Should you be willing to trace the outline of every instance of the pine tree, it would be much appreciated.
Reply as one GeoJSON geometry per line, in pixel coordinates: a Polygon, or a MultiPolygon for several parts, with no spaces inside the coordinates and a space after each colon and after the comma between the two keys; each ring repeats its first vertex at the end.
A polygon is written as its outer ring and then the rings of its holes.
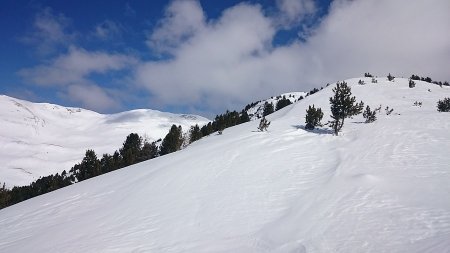
{"type": "Polygon", "coordinates": [[[264,105],[263,116],[264,117],[274,112],[274,108],[273,104],[266,101],[264,105]]]}
{"type": "Polygon", "coordinates": [[[202,138],[203,136],[199,126],[197,124],[193,126],[191,126],[189,133],[189,143],[195,142],[196,141],[202,138]]]}
{"type": "Polygon", "coordinates": [[[182,135],[182,130],[181,126],[172,125],[172,126],[169,132],[165,137],[162,142],[160,149],[160,156],[164,155],[180,150],[181,146],[183,142],[182,135]]]}
{"type": "Polygon", "coordinates": [[[421,80],[421,79],[418,75],[414,75],[414,73],[410,78],[410,79],[415,80],[421,80]]]}
{"type": "Polygon", "coordinates": [[[323,113],[320,107],[316,109],[313,104],[312,108],[310,105],[306,113],[305,122],[305,124],[306,122],[305,129],[312,130],[316,127],[322,125],[320,121],[321,121],[323,117],[323,113]]]}
{"type": "Polygon", "coordinates": [[[123,163],[122,158],[119,152],[116,150],[113,155],[112,157],[113,161],[113,166],[112,170],[115,170],[123,167],[123,163]]]}
{"type": "Polygon", "coordinates": [[[158,146],[156,142],[151,142],[145,141],[140,153],[138,160],[140,161],[144,161],[149,160],[155,158],[159,155],[158,150],[158,146]]]}
{"type": "Polygon", "coordinates": [[[363,116],[366,120],[365,122],[367,123],[371,123],[375,121],[376,119],[376,111],[371,111],[370,107],[367,104],[365,111],[363,112],[363,116]]]}
{"type": "Polygon", "coordinates": [[[1,188],[0,186],[0,209],[1,209],[9,205],[10,200],[11,196],[10,197],[10,192],[6,187],[4,182],[1,188]]]}
{"type": "Polygon", "coordinates": [[[123,146],[120,150],[120,153],[122,157],[124,166],[128,166],[133,164],[137,162],[138,157],[141,151],[142,143],[142,139],[138,134],[134,133],[128,135],[124,143],[123,142],[123,146]]]}
{"type": "Polygon", "coordinates": [[[332,114],[331,117],[333,120],[329,122],[330,125],[333,129],[336,135],[338,135],[338,133],[342,128],[344,124],[345,118],[347,118],[361,113],[364,105],[362,101],[360,103],[356,103],[356,99],[354,96],[352,97],[351,89],[344,80],[342,83],[337,83],[335,88],[333,88],[334,96],[330,97],[331,111],[332,114]]]}
{"type": "Polygon", "coordinates": [[[443,100],[439,100],[437,104],[437,110],[440,112],[450,112],[450,98],[444,98],[443,100]]]}
{"type": "Polygon", "coordinates": [[[269,127],[270,123],[265,117],[263,117],[260,122],[258,128],[259,131],[264,132],[262,131],[267,131],[268,127],[269,127]]]}
{"type": "Polygon", "coordinates": [[[396,78],[389,73],[388,77],[387,75],[388,81],[392,81],[396,78]]]}
{"type": "Polygon", "coordinates": [[[101,173],[106,173],[113,170],[113,157],[108,154],[103,154],[103,155],[100,161],[101,173]]]}
{"type": "Polygon", "coordinates": [[[427,78],[422,78],[422,82],[423,81],[430,83],[432,82],[432,79],[429,77],[425,77],[427,78]]]}
{"type": "Polygon", "coordinates": [[[79,182],[101,174],[101,169],[100,162],[97,158],[96,154],[94,150],[87,150],[83,159],[81,163],[74,166],[74,173],[79,182]]]}
{"type": "Polygon", "coordinates": [[[292,102],[284,96],[283,95],[282,99],[278,100],[276,106],[276,111],[277,111],[291,104],[292,104],[292,102]]]}
{"type": "Polygon", "coordinates": [[[213,132],[213,127],[211,122],[209,122],[209,123],[203,126],[202,126],[201,130],[202,136],[207,136],[213,132]]]}
{"type": "Polygon", "coordinates": [[[243,110],[240,115],[240,123],[245,123],[250,121],[250,118],[247,112],[248,111],[243,110]]]}

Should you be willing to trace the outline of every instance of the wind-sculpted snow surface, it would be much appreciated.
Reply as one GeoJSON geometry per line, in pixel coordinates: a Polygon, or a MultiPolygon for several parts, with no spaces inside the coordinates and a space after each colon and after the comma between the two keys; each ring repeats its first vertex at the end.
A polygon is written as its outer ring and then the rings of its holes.
{"type": "Polygon", "coordinates": [[[364,125],[362,115],[347,120],[340,135],[335,137],[325,127],[311,132],[303,130],[305,111],[312,104],[323,109],[326,122],[329,118],[328,98],[332,95],[331,86],[267,117],[272,122],[267,132],[256,132],[258,122],[254,121],[225,130],[222,135],[213,135],[196,142],[181,151],[112,172],[0,210],[0,252],[309,252],[449,252],[450,248],[450,155],[450,114],[436,111],[436,100],[450,96],[450,89],[419,82],[414,89],[408,88],[408,81],[404,79],[388,82],[380,78],[377,84],[356,85],[358,79],[347,80],[356,98],[375,108],[379,106],[395,108],[389,116],[382,109],[374,123],[364,125]],[[422,101],[422,107],[412,105],[415,101],[422,101]]]}
{"type": "Polygon", "coordinates": [[[75,163],[79,163],[83,157],[87,149],[94,149],[99,157],[104,153],[111,153],[120,148],[127,135],[134,132],[146,137],[151,141],[164,137],[168,132],[172,124],[180,125],[187,130],[191,125],[208,123],[207,119],[199,116],[189,115],[180,115],[150,110],[136,110],[107,115],[99,114],[88,110],[77,108],[69,108],[51,104],[38,104],[0,95],[0,183],[6,182],[7,186],[25,185],[40,177],[69,170],[75,163]]]}

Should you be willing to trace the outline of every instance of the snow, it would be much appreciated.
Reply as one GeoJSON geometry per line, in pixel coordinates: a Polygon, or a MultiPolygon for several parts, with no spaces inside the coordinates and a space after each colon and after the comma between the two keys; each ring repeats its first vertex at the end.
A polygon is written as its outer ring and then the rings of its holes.
{"type": "Polygon", "coordinates": [[[99,114],[88,110],[77,108],[69,108],[51,104],[41,103],[33,103],[6,96],[0,96],[0,183],[5,182],[9,187],[17,185],[26,185],[40,177],[62,172],[64,170],[68,171],[72,166],[81,161],[87,149],[93,149],[99,157],[105,153],[111,154],[121,147],[127,135],[134,132],[145,137],[150,141],[154,141],[165,136],[168,132],[172,124],[180,125],[186,130],[192,125],[197,124],[201,125],[207,123],[208,119],[193,115],[181,115],[142,109],[107,115],[99,114]]]}
{"type": "Polygon", "coordinates": [[[264,109],[265,102],[272,103],[275,110],[277,103],[277,102],[283,98],[283,97],[289,100],[293,103],[297,101],[300,97],[306,97],[307,93],[303,92],[292,92],[288,93],[284,93],[278,96],[269,98],[269,99],[259,101],[253,106],[248,109],[247,112],[251,120],[255,120],[261,118],[263,115],[264,109]]]}
{"type": "Polygon", "coordinates": [[[374,108],[378,106],[394,108],[394,112],[388,116],[383,111],[373,124],[364,124],[361,115],[347,120],[340,136],[334,136],[325,128],[310,132],[303,130],[305,111],[312,104],[323,109],[326,122],[329,118],[329,101],[333,85],[267,117],[272,122],[268,132],[256,132],[258,120],[224,130],[222,135],[214,134],[190,145],[184,150],[109,173],[23,202],[0,211],[0,252],[339,252],[450,252],[450,155],[450,114],[436,112],[436,101],[450,95],[450,89],[418,81],[415,89],[408,88],[408,80],[397,78],[391,83],[380,77],[377,84],[371,84],[368,78],[365,86],[357,85],[358,78],[347,80],[357,98],[374,108]],[[412,106],[415,101],[423,102],[422,107],[412,106]]]}

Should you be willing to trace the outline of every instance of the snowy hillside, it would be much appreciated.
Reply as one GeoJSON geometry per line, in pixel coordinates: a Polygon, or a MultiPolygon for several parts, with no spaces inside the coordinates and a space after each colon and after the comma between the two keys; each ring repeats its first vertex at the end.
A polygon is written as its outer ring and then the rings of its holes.
{"type": "Polygon", "coordinates": [[[277,102],[284,98],[289,100],[292,103],[296,102],[299,98],[303,98],[308,94],[305,92],[291,92],[289,93],[285,93],[275,97],[272,97],[268,99],[259,101],[248,105],[251,107],[243,109],[248,113],[248,114],[251,120],[255,120],[262,117],[263,116],[264,106],[266,102],[271,103],[275,109],[277,102]]]}
{"type": "Polygon", "coordinates": [[[271,122],[268,132],[256,132],[258,120],[227,129],[220,135],[214,134],[190,145],[184,150],[125,168],[28,200],[0,211],[0,252],[309,252],[450,252],[450,114],[436,112],[436,101],[450,95],[450,88],[417,81],[416,88],[408,89],[408,80],[396,78],[394,83],[379,77],[377,85],[365,78],[367,85],[357,85],[358,79],[347,80],[356,97],[372,107],[387,106],[395,110],[388,116],[383,110],[374,123],[364,125],[362,115],[347,120],[340,136],[334,136],[325,128],[311,133],[303,129],[305,112],[309,105],[323,108],[325,116],[323,123],[329,119],[329,98],[332,94],[333,85],[267,117],[271,122]],[[422,106],[414,106],[415,101],[422,102],[422,106]]]}
{"type": "Polygon", "coordinates": [[[172,124],[181,125],[185,130],[191,125],[208,123],[208,119],[199,116],[189,115],[180,115],[150,110],[134,110],[116,114],[106,115],[83,109],[62,107],[57,105],[42,103],[33,103],[6,96],[0,96],[0,182],[6,182],[8,186],[28,184],[40,176],[45,176],[70,169],[74,164],[80,162],[87,149],[94,149],[100,157],[103,153],[112,153],[121,146],[128,134],[135,132],[146,137],[151,141],[165,137],[172,124]]]}

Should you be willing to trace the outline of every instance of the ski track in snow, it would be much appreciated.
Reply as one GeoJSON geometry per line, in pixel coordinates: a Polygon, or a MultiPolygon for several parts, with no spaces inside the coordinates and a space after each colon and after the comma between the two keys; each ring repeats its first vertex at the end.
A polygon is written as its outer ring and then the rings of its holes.
{"type": "Polygon", "coordinates": [[[450,115],[436,112],[436,100],[450,96],[450,89],[418,81],[414,89],[408,89],[408,80],[398,78],[392,83],[379,78],[378,84],[371,84],[368,78],[364,86],[357,86],[358,79],[347,80],[355,96],[373,108],[381,104],[395,109],[392,115],[378,114],[378,120],[371,124],[363,124],[361,115],[347,120],[339,137],[332,135],[324,128],[311,132],[302,129],[306,109],[312,104],[323,109],[325,116],[323,122],[328,121],[331,86],[267,117],[272,122],[268,132],[256,132],[257,120],[225,130],[222,135],[214,134],[190,145],[184,150],[106,174],[0,210],[0,252],[275,252],[279,253],[352,252],[450,252],[450,155],[450,115]],[[422,108],[412,106],[417,99],[423,102],[422,108]]]}

